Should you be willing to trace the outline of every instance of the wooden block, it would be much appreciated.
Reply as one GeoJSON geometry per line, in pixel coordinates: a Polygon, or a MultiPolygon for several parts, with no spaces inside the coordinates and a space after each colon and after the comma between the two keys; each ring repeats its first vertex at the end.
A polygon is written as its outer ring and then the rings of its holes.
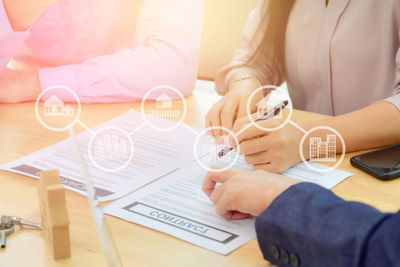
{"type": "Polygon", "coordinates": [[[54,260],[68,258],[71,256],[69,231],[69,217],[65,199],[65,190],[61,182],[59,175],[58,170],[50,170],[40,172],[40,178],[38,188],[38,193],[40,205],[43,233],[45,240],[52,253],[54,260]]]}

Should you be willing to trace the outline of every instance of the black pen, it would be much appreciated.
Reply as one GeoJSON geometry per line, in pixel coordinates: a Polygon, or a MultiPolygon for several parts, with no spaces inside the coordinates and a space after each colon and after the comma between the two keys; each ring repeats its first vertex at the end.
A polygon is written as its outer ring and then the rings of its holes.
{"type": "MultiPolygon", "coordinates": [[[[278,115],[282,110],[286,108],[289,102],[286,100],[278,104],[274,107],[270,109],[255,121],[256,122],[263,121],[274,117],[278,115]]],[[[233,148],[227,146],[220,150],[217,155],[220,158],[224,156],[235,148],[233,148]]]]}

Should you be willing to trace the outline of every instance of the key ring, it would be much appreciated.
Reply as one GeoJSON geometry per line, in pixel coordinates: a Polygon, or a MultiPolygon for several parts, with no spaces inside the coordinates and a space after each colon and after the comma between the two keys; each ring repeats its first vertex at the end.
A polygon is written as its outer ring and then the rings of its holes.
{"type": "Polygon", "coordinates": [[[1,248],[5,248],[6,244],[6,237],[13,233],[14,233],[14,224],[10,224],[12,225],[8,228],[6,229],[1,229],[0,232],[1,248]]]}
{"type": "Polygon", "coordinates": [[[5,229],[0,229],[0,232],[5,232],[5,233],[7,236],[15,232],[15,228],[13,223],[9,228],[5,229]]]}

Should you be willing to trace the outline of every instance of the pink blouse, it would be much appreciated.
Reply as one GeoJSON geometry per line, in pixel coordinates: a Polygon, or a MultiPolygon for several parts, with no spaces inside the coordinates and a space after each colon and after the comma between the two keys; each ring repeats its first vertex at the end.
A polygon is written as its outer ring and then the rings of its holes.
{"type": "MultiPolygon", "coordinates": [[[[298,109],[333,115],[339,115],[356,110],[383,99],[392,103],[400,109],[400,87],[400,55],[399,51],[400,29],[400,2],[396,0],[340,0],[330,1],[326,8],[326,0],[296,0],[289,19],[286,38],[286,77],[279,77],[278,81],[272,80],[272,73],[262,73],[258,70],[253,69],[263,80],[264,84],[287,82],[289,91],[294,107],[298,109]]],[[[255,36],[256,41],[252,42],[261,17],[261,0],[256,9],[250,17],[244,30],[241,46],[236,52],[233,61],[218,72],[216,79],[216,89],[221,94],[226,93],[226,81],[232,73],[243,67],[245,62],[256,48],[261,36],[255,36]]]]}
{"type": "MultiPolygon", "coordinates": [[[[186,96],[192,91],[197,75],[197,65],[201,34],[202,16],[202,0],[145,0],[141,1],[111,0],[61,0],[46,10],[44,14],[25,32],[14,32],[10,25],[2,0],[0,0],[0,74],[12,58],[21,59],[48,66],[39,70],[40,81],[43,89],[53,85],[63,85],[74,89],[83,103],[100,102],[114,102],[133,101],[141,98],[151,87],[164,84],[176,87],[186,96]]],[[[72,101],[70,94],[64,94],[64,101],[72,101]]]]}

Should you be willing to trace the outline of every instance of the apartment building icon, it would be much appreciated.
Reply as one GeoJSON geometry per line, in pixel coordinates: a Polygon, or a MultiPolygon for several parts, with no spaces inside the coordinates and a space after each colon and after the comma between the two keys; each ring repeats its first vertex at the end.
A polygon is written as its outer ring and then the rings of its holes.
{"type": "Polygon", "coordinates": [[[321,137],[311,137],[310,139],[309,150],[310,160],[313,161],[336,161],[336,135],[326,135],[326,142],[323,142],[321,137]]]}

